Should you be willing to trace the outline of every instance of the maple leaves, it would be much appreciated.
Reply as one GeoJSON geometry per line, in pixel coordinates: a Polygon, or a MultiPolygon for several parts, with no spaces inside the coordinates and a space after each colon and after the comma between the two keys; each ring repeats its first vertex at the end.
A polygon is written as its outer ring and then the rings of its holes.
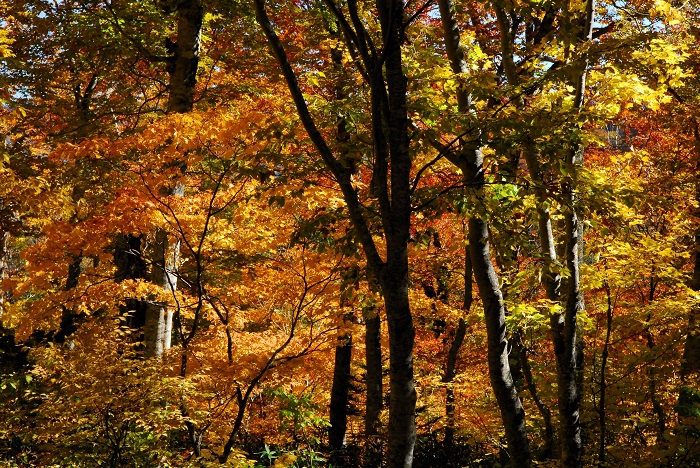
{"type": "MultiPolygon", "coordinates": [[[[360,15],[340,24],[351,5],[303,3],[275,4],[273,29],[298,74],[296,106],[306,105],[308,137],[269,57],[249,6],[210,4],[204,14],[194,111],[164,115],[168,53],[175,44],[170,13],[150,3],[2,2],[7,22],[0,24],[0,90],[2,277],[2,325],[32,351],[20,390],[4,387],[21,406],[4,432],[18,431],[22,421],[42,422],[42,433],[28,426],[21,433],[37,465],[70,457],[73,464],[244,463],[265,447],[269,462],[280,447],[322,448],[336,337],[363,334],[363,321],[381,309],[381,298],[398,298],[386,265],[398,245],[395,222],[405,227],[406,297],[416,328],[415,361],[419,432],[451,430],[456,439],[485,452],[503,444],[503,424],[488,386],[485,327],[471,303],[470,247],[488,238],[492,268],[503,296],[505,358],[513,369],[514,392],[524,403],[533,452],[552,456],[543,422],[558,393],[550,318],[566,311],[565,293],[549,294],[547,282],[569,286],[575,276],[565,256],[565,223],[575,209],[583,220],[577,265],[587,305],[576,317],[584,345],[581,420],[589,434],[600,434],[599,450],[584,451],[585,463],[633,456],[665,463],[696,457],[688,443],[673,437],[693,425],[675,416],[682,340],[697,295],[688,285],[698,202],[687,195],[695,190],[697,143],[693,138],[697,60],[692,6],[660,2],[599,6],[590,42],[580,40],[586,2],[459,4],[455,14],[464,56],[458,72],[449,63],[438,11],[408,4],[397,56],[406,79],[406,147],[396,146],[383,156],[380,134],[397,136],[380,96],[389,72],[365,66],[386,57],[382,23],[373,9],[354,3],[360,15]],[[142,331],[128,307],[135,300],[161,307],[173,316],[172,347],[158,360],[141,359],[142,331]],[[160,268],[152,251],[165,237],[180,247],[169,270],[178,287],[164,288],[147,279],[160,268]],[[477,178],[471,178],[459,158],[473,149],[484,159],[477,178]],[[145,275],[120,273],[120,258],[137,259],[145,275]],[[483,236],[467,240],[469,218],[484,222],[483,236]],[[551,251],[543,252],[542,219],[554,233],[551,251]],[[390,209],[400,194],[407,210],[399,220],[390,209]],[[586,148],[584,165],[568,160],[579,145],[586,148]],[[589,63],[585,94],[574,85],[589,63]],[[408,184],[386,185],[401,174],[408,184]],[[117,236],[138,240],[127,246],[117,236]]],[[[349,443],[363,445],[359,418],[350,414],[349,443]]],[[[352,374],[362,374],[364,365],[353,362],[352,374]]]]}

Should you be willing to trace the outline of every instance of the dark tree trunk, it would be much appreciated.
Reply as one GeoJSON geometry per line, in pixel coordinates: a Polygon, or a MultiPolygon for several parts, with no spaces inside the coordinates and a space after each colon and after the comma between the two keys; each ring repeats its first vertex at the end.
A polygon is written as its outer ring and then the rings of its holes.
{"type": "Polygon", "coordinates": [[[409,307],[408,294],[408,271],[406,262],[406,268],[387,269],[388,278],[384,280],[384,293],[389,335],[390,351],[390,395],[387,462],[389,467],[412,467],[413,449],[416,437],[415,418],[416,394],[413,382],[413,355],[414,330],[409,307]]]}
{"type": "Polygon", "coordinates": [[[578,368],[577,359],[579,355],[577,331],[577,317],[583,309],[583,300],[579,285],[579,223],[574,206],[573,191],[570,185],[564,193],[572,193],[568,211],[565,215],[566,253],[566,267],[569,271],[567,296],[563,314],[553,314],[550,320],[552,331],[557,368],[558,394],[558,405],[560,420],[560,438],[563,464],[568,467],[575,467],[582,466],[582,445],[579,408],[580,404],[580,397],[577,372],[578,368]]]}
{"type": "MultiPolygon", "coordinates": [[[[449,448],[453,445],[454,441],[455,425],[455,394],[453,386],[451,385],[456,375],[456,368],[457,358],[465,338],[467,326],[464,319],[460,317],[453,341],[448,351],[447,361],[445,367],[445,373],[442,380],[446,385],[446,406],[445,411],[446,415],[445,436],[445,446],[449,448]]],[[[468,246],[465,249],[465,261],[464,276],[465,288],[463,300],[463,310],[465,315],[469,314],[473,300],[473,292],[472,288],[473,274],[470,254],[468,246]]]]}
{"type": "MultiPolygon", "coordinates": [[[[569,467],[581,467],[583,450],[580,420],[580,402],[583,384],[583,342],[578,333],[578,317],[584,306],[579,280],[579,256],[581,252],[583,231],[577,212],[576,177],[577,169],[583,162],[583,145],[575,143],[567,151],[565,163],[569,173],[561,183],[561,193],[566,195],[562,201],[566,208],[564,215],[564,252],[559,256],[554,240],[551,217],[544,203],[546,195],[541,186],[535,189],[538,202],[539,224],[538,228],[542,255],[545,262],[543,280],[548,299],[558,302],[562,305],[563,312],[551,316],[550,323],[557,367],[559,426],[562,465],[569,467]],[[563,258],[568,273],[566,288],[562,288],[562,277],[556,272],[558,256],[563,258]]],[[[588,0],[584,14],[578,20],[578,46],[592,40],[594,0],[588,0]]],[[[580,111],[584,104],[588,61],[584,60],[575,74],[574,111],[580,111]]],[[[535,156],[526,148],[526,159],[531,176],[541,185],[544,179],[535,156]]],[[[572,21],[567,17],[565,21],[572,21]]]]}
{"type": "Polygon", "coordinates": [[[332,450],[342,450],[346,444],[347,419],[348,413],[351,372],[352,348],[352,335],[345,335],[338,338],[339,344],[335,350],[335,355],[333,381],[331,392],[330,411],[329,445],[332,450]]]}
{"type": "MultiPolygon", "coordinates": [[[[331,458],[331,464],[346,464],[339,452],[345,448],[346,444],[347,420],[350,399],[352,348],[352,335],[348,333],[337,338],[339,342],[335,350],[335,356],[333,382],[331,391],[330,412],[329,445],[332,450],[336,451],[331,458]]],[[[335,96],[338,101],[342,101],[346,97],[345,88],[347,81],[342,73],[342,50],[338,47],[331,47],[331,64],[335,71],[341,73],[335,88],[335,96]]],[[[342,115],[338,115],[336,138],[340,147],[347,146],[349,139],[346,120],[342,115]]],[[[340,39],[337,25],[333,31],[329,29],[329,33],[336,41],[340,39]]],[[[352,319],[351,315],[344,318],[346,322],[352,319]]],[[[345,153],[341,157],[348,159],[345,153]]]]}
{"type": "MultiPolygon", "coordinates": [[[[7,278],[9,269],[9,241],[11,235],[9,231],[3,231],[0,235],[0,282],[4,281],[7,278]]],[[[4,311],[6,296],[5,291],[0,291],[0,319],[2,318],[4,311]]],[[[2,325],[0,325],[0,332],[3,330],[2,325]]]]}
{"type": "Polygon", "coordinates": [[[168,113],[185,113],[193,110],[196,79],[199,60],[201,33],[204,10],[200,0],[185,0],[177,2],[178,23],[177,28],[177,37],[175,45],[175,54],[172,60],[169,89],[168,113]]]}
{"type": "MultiPolygon", "coordinates": [[[[489,234],[486,221],[473,216],[469,221],[469,242],[475,278],[484,308],[485,321],[487,330],[488,364],[492,387],[498,403],[505,429],[511,463],[515,467],[524,467],[531,466],[531,459],[529,443],[526,432],[524,410],[512,379],[508,357],[508,343],[506,338],[505,315],[503,300],[494,268],[490,257],[488,239],[489,234]]],[[[483,184],[483,173],[479,170],[481,180],[483,184]]]]}
{"type": "Polygon", "coordinates": [[[378,313],[376,313],[365,320],[365,331],[366,389],[365,433],[367,437],[371,437],[376,436],[379,432],[380,420],[380,416],[383,404],[382,377],[382,353],[380,341],[381,333],[381,320],[378,313]]]}
{"type": "MultiPolygon", "coordinates": [[[[538,227],[541,251],[544,262],[542,279],[548,299],[562,304],[563,312],[551,315],[550,326],[557,365],[559,429],[563,463],[567,466],[581,466],[582,444],[580,429],[579,411],[583,362],[582,341],[577,335],[578,329],[577,317],[583,309],[583,298],[579,286],[579,259],[582,232],[576,211],[576,200],[571,179],[562,183],[562,192],[568,194],[567,209],[564,217],[565,259],[568,272],[566,296],[562,295],[562,277],[557,271],[558,257],[550,213],[545,206],[546,196],[540,186],[537,190],[539,223],[538,227]]],[[[526,160],[530,174],[541,186],[544,177],[536,159],[530,151],[526,151],[526,160]]],[[[582,149],[577,148],[570,152],[570,159],[566,162],[574,173],[576,166],[581,164],[582,149]]],[[[585,74],[580,78],[585,82],[585,74]]]]}
{"type": "MultiPolygon", "coordinates": [[[[411,159],[408,152],[408,125],[406,101],[406,78],[403,73],[400,44],[403,25],[403,3],[399,0],[384,1],[379,0],[378,6],[383,35],[388,39],[384,45],[386,86],[383,82],[380,90],[376,85],[378,79],[374,79],[373,95],[388,92],[388,97],[380,97],[381,105],[373,109],[375,117],[384,106],[388,109],[381,114],[388,123],[388,135],[389,159],[391,170],[390,181],[386,180],[386,172],[378,178],[384,179],[381,199],[385,201],[382,215],[384,232],[386,240],[386,262],[382,265],[379,280],[386,309],[389,341],[390,380],[389,378],[390,398],[388,432],[387,464],[388,468],[411,468],[413,460],[413,451],[416,437],[415,418],[416,396],[413,378],[413,348],[415,335],[408,295],[408,248],[411,207],[410,202],[410,179],[411,159]]],[[[379,120],[374,120],[375,134],[383,131],[379,120]]],[[[381,69],[375,68],[373,72],[377,78],[382,76],[381,69]]],[[[383,144],[384,137],[380,137],[375,143],[377,147],[383,144]]]]}
{"type": "Polygon", "coordinates": [[[452,383],[456,374],[456,367],[457,357],[465,338],[467,326],[465,320],[460,317],[453,341],[448,352],[448,357],[445,369],[445,374],[442,381],[446,384],[446,402],[445,411],[446,415],[445,434],[444,442],[446,447],[450,447],[454,444],[455,424],[455,392],[452,383]]]}
{"type": "MultiPolygon", "coordinates": [[[[657,417],[658,440],[663,441],[666,429],[666,416],[662,405],[658,398],[657,391],[656,369],[652,362],[648,367],[649,385],[649,396],[652,403],[653,410],[657,417]]],[[[646,324],[644,330],[646,335],[648,351],[653,354],[655,346],[655,342],[649,325],[652,318],[651,312],[647,316],[646,324]]],[[[652,267],[652,276],[650,282],[649,297],[649,303],[653,302],[655,298],[655,292],[657,284],[654,273],[654,269],[652,267]]]]}
{"type": "MultiPolygon", "coordinates": [[[[691,308],[689,315],[688,326],[681,368],[681,377],[685,380],[691,375],[700,373],[700,305],[694,304],[691,308]]],[[[693,276],[695,281],[695,276],[700,276],[700,268],[696,264],[693,276]]],[[[700,291],[700,287],[693,286],[693,291],[700,291]]],[[[700,235],[697,235],[697,242],[700,246],[700,235]]],[[[700,253],[696,252],[696,257],[700,257],[700,253]]]]}
{"type": "MultiPolygon", "coordinates": [[[[135,236],[131,234],[121,234],[116,236],[114,247],[115,281],[116,283],[126,280],[132,280],[145,279],[147,276],[147,267],[146,262],[142,254],[142,236],[135,236]]],[[[121,308],[122,315],[126,318],[125,325],[134,332],[138,334],[133,341],[142,342],[141,334],[146,321],[146,303],[138,298],[127,298],[124,305],[121,308]]]]}
{"type": "MultiPolygon", "coordinates": [[[[60,343],[64,343],[69,336],[77,330],[77,318],[75,310],[64,305],[62,308],[62,314],[59,329],[54,337],[56,342],[60,343]]],[[[68,271],[68,275],[64,289],[69,291],[77,287],[80,275],[83,270],[83,265],[84,257],[81,255],[77,255],[69,267],[68,271]]]]}
{"type": "MultiPolygon", "coordinates": [[[[569,169],[569,176],[562,181],[562,193],[568,196],[564,202],[567,208],[564,215],[565,231],[565,266],[568,272],[566,295],[563,314],[552,315],[551,324],[558,374],[558,402],[560,421],[561,461],[567,467],[583,467],[583,446],[580,419],[580,403],[582,386],[583,352],[583,343],[578,334],[578,315],[584,310],[583,294],[580,288],[579,256],[582,249],[582,226],[578,218],[577,207],[576,181],[578,169],[583,163],[584,148],[580,143],[570,149],[565,163],[569,169]]],[[[587,0],[585,13],[580,22],[579,44],[584,44],[592,40],[593,22],[595,7],[595,0],[587,0]]],[[[579,70],[575,88],[574,109],[581,111],[584,105],[588,62],[586,59],[579,70]]]]}
{"type": "Polygon", "coordinates": [[[513,353],[520,364],[524,386],[530,395],[536,406],[543,420],[545,428],[544,445],[539,457],[544,460],[548,459],[552,456],[554,445],[554,427],[552,421],[551,409],[545,403],[540,396],[534,380],[528,354],[528,349],[523,340],[522,330],[518,330],[514,335],[512,339],[513,349],[513,353]]]}
{"type": "Polygon", "coordinates": [[[361,71],[368,81],[371,95],[372,132],[375,157],[373,176],[374,194],[377,198],[386,248],[386,260],[382,260],[369,228],[365,213],[359,202],[358,194],[351,181],[352,168],[334,153],[317,127],[302,93],[295,73],[267,15],[263,0],[255,0],[257,19],[279,64],[294,101],[300,118],[311,140],[342,191],[350,219],[364,250],[371,276],[377,279],[384,299],[389,333],[390,368],[390,402],[387,457],[387,466],[391,468],[409,468],[412,464],[415,439],[415,415],[416,395],[413,383],[413,353],[414,331],[408,297],[408,248],[411,207],[411,159],[408,149],[407,81],[403,70],[401,49],[404,27],[404,3],[399,0],[378,0],[376,5],[384,41],[379,47],[367,45],[373,40],[359,19],[356,1],[349,2],[351,21],[332,2],[328,2],[328,7],[341,24],[346,40],[353,41],[353,50],[360,50],[362,63],[361,71]]]}

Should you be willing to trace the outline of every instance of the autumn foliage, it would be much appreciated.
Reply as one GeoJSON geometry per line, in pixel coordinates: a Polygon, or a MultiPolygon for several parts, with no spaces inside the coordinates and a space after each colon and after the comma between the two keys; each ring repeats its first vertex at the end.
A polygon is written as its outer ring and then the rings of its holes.
{"type": "Polygon", "coordinates": [[[471,1],[325,0],[222,2],[215,0],[90,1],[0,0],[0,466],[388,466],[392,467],[547,466],[697,466],[700,461],[700,81],[700,5],[695,1],[471,1]]]}

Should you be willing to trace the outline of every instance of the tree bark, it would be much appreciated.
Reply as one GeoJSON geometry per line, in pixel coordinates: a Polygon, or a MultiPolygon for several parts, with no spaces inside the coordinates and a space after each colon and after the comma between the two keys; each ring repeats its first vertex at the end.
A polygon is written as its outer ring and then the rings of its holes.
{"type": "Polygon", "coordinates": [[[333,381],[331,392],[330,409],[329,445],[332,450],[341,450],[345,448],[346,440],[347,422],[351,373],[352,347],[352,335],[347,334],[338,338],[339,343],[335,350],[333,381]]]}
{"type": "Polygon", "coordinates": [[[193,109],[197,70],[199,61],[201,33],[204,10],[200,0],[182,0],[177,2],[178,23],[177,28],[177,37],[175,45],[175,54],[172,58],[172,70],[170,74],[169,97],[167,109],[168,113],[187,113],[193,109]]]}
{"type": "MultiPolygon", "coordinates": [[[[525,413],[515,387],[508,359],[508,343],[506,338],[505,311],[497,277],[490,256],[487,223],[482,219],[475,216],[469,219],[469,242],[475,278],[483,305],[487,331],[488,363],[491,384],[498,403],[505,429],[511,463],[515,467],[531,467],[531,454],[525,426],[525,413]]],[[[483,173],[481,169],[469,179],[472,184],[477,183],[480,178],[483,185],[483,173]]]]}
{"type": "Polygon", "coordinates": [[[579,410],[580,400],[579,388],[577,380],[578,358],[577,317],[583,309],[583,300],[579,285],[579,221],[574,207],[575,203],[573,189],[570,185],[565,191],[571,193],[569,201],[570,205],[565,216],[566,256],[566,267],[569,273],[567,281],[568,291],[563,313],[552,315],[550,320],[557,366],[558,396],[558,404],[560,419],[560,438],[562,453],[561,459],[565,466],[575,467],[582,466],[582,445],[579,410]]]}
{"type": "MultiPolygon", "coordinates": [[[[453,341],[448,351],[447,361],[445,367],[445,373],[442,380],[446,385],[446,405],[445,446],[450,447],[454,444],[455,422],[455,393],[452,384],[456,375],[456,365],[459,352],[463,344],[467,328],[465,320],[460,317],[453,341]]],[[[465,315],[469,314],[473,300],[473,292],[472,288],[473,274],[470,254],[468,246],[465,249],[465,261],[464,276],[465,288],[463,300],[463,310],[465,315]]]]}
{"type": "MultiPolygon", "coordinates": [[[[483,305],[487,332],[488,362],[491,384],[498,403],[504,425],[512,465],[518,467],[531,466],[531,454],[525,426],[525,414],[512,377],[508,357],[508,343],[506,338],[505,313],[502,295],[495,270],[491,260],[489,245],[489,231],[485,213],[471,216],[468,222],[470,255],[475,278],[483,305]]],[[[483,198],[484,179],[483,154],[476,145],[460,141],[460,152],[451,152],[445,155],[461,169],[464,175],[465,184],[473,189],[477,199],[483,198]]],[[[439,0],[447,53],[452,70],[456,75],[467,71],[464,52],[460,40],[454,5],[451,0],[439,0]]],[[[471,113],[471,98],[465,89],[458,89],[457,94],[458,106],[461,113],[471,113]]]]}
{"type": "Polygon", "coordinates": [[[393,268],[388,268],[384,281],[384,292],[390,344],[390,394],[387,463],[389,467],[412,467],[413,451],[416,437],[415,418],[416,396],[413,379],[413,355],[414,331],[408,298],[408,270],[406,261],[404,270],[400,264],[393,268]]]}
{"type": "MultiPolygon", "coordinates": [[[[2,282],[8,277],[9,265],[9,241],[11,235],[9,231],[3,231],[0,234],[0,282],[2,282]]],[[[0,320],[2,318],[4,311],[6,296],[5,291],[0,290],[0,320]]]]}
{"type": "MultiPolygon", "coordinates": [[[[59,343],[65,343],[66,339],[77,330],[76,320],[77,321],[76,311],[64,305],[62,307],[62,314],[59,329],[54,337],[55,341],[59,343]]],[[[83,271],[84,267],[83,266],[84,257],[80,254],[75,257],[68,270],[68,274],[64,290],[69,291],[75,289],[78,285],[80,275],[83,271]]]]}
{"type": "Polygon", "coordinates": [[[371,96],[372,132],[375,156],[373,179],[380,212],[382,229],[386,243],[386,260],[382,260],[372,236],[356,190],[351,181],[352,170],[331,149],[315,123],[283,46],[269,20],[263,0],[255,0],[257,19],[278,62],[295,104],[301,121],[324,162],[333,174],[342,192],[351,221],[364,250],[371,276],[377,279],[384,299],[389,333],[390,367],[390,404],[388,432],[387,466],[391,468],[411,467],[416,434],[415,427],[416,394],[413,381],[413,354],[414,332],[408,296],[408,248],[411,207],[411,191],[410,174],[412,163],[408,148],[407,80],[403,70],[401,49],[404,25],[404,3],[399,0],[378,0],[376,6],[384,42],[380,48],[367,46],[371,39],[359,18],[356,1],[349,2],[350,22],[334,3],[328,2],[329,7],[340,23],[347,40],[353,41],[353,48],[360,49],[363,63],[361,72],[367,77],[371,96]]]}
{"type": "Polygon", "coordinates": [[[445,411],[446,415],[445,434],[444,442],[446,447],[450,447],[454,444],[455,422],[455,393],[452,384],[456,374],[456,367],[457,357],[465,338],[466,332],[466,323],[464,319],[460,317],[455,335],[448,352],[448,356],[445,368],[445,373],[442,381],[446,386],[446,402],[445,411]]]}
{"type": "MultiPolygon", "coordinates": [[[[583,341],[578,335],[577,317],[584,307],[579,275],[579,257],[582,247],[582,227],[577,213],[576,178],[577,168],[583,164],[583,147],[576,142],[567,152],[565,163],[570,174],[561,181],[562,202],[565,206],[564,215],[564,251],[562,256],[568,275],[565,291],[562,291],[562,280],[559,269],[557,248],[554,239],[550,213],[545,204],[544,175],[534,155],[529,149],[524,150],[529,173],[537,183],[535,191],[538,199],[539,222],[538,227],[542,256],[544,260],[543,281],[548,299],[562,305],[562,312],[551,315],[550,326],[557,365],[559,428],[561,447],[561,459],[564,466],[581,467],[583,450],[579,412],[582,384],[583,360],[583,341]]],[[[576,76],[575,85],[574,110],[579,112],[584,105],[588,60],[584,58],[576,76]]],[[[594,0],[587,0],[585,14],[581,20],[578,44],[583,44],[592,40],[594,0]]]]}
{"type": "Polygon", "coordinates": [[[365,432],[366,437],[372,437],[378,435],[380,426],[380,416],[383,404],[382,377],[382,353],[380,341],[381,333],[381,321],[379,315],[375,309],[375,314],[365,319],[365,333],[366,389],[365,432]]]}
{"type": "MultiPolygon", "coordinates": [[[[169,97],[167,107],[167,113],[187,113],[193,109],[200,50],[201,33],[204,10],[200,0],[177,1],[177,36],[174,48],[174,56],[170,58],[169,97]]],[[[177,288],[177,271],[180,252],[180,240],[173,236],[169,236],[165,230],[158,228],[155,234],[154,242],[149,252],[151,265],[150,281],[161,287],[170,295],[175,295],[177,288]]],[[[150,301],[146,307],[144,336],[145,344],[145,356],[159,358],[171,345],[173,322],[173,310],[160,303],[150,301]]],[[[180,197],[184,196],[184,186],[177,181],[175,186],[171,187],[168,194],[180,197]]],[[[185,168],[185,162],[180,162],[183,172],[185,168]]]]}
{"type": "MultiPolygon", "coordinates": [[[[656,369],[652,361],[648,367],[649,385],[649,395],[653,410],[657,417],[658,440],[662,441],[664,437],[666,429],[666,416],[662,405],[657,396],[657,390],[656,369]]],[[[651,312],[647,315],[646,323],[644,330],[646,336],[647,344],[650,353],[653,353],[655,346],[654,338],[650,328],[650,324],[652,317],[651,312]]],[[[657,283],[654,273],[654,269],[652,266],[652,275],[650,281],[649,298],[649,304],[655,300],[655,294],[657,283]]]]}
{"type": "MultiPolygon", "coordinates": [[[[178,265],[180,248],[180,244],[178,240],[168,236],[167,232],[162,229],[156,229],[154,245],[148,250],[151,263],[150,282],[162,286],[167,293],[174,296],[177,288],[177,276],[176,272],[178,265]]],[[[144,330],[145,354],[146,358],[161,357],[164,351],[170,348],[171,344],[173,319],[173,310],[158,302],[151,301],[147,304],[144,330]]]]}
{"type": "MultiPolygon", "coordinates": [[[[564,214],[565,234],[565,266],[568,271],[566,298],[563,314],[554,314],[551,318],[551,323],[558,374],[558,390],[560,423],[561,461],[567,467],[583,467],[583,447],[580,420],[580,393],[579,372],[582,367],[582,340],[577,336],[578,328],[577,318],[584,308],[583,296],[580,286],[579,256],[582,244],[582,226],[578,217],[576,188],[577,170],[583,163],[584,148],[581,144],[577,144],[569,150],[565,163],[571,174],[564,179],[561,186],[565,199],[566,210],[564,214]]],[[[596,0],[588,0],[580,31],[579,44],[592,41],[593,19],[596,0]]],[[[588,60],[584,59],[578,74],[575,90],[574,109],[580,111],[584,106],[588,60]]]]}
{"type": "MultiPolygon", "coordinates": [[[[142,250],[142,236],[137,236],[130,234],[120,234],[115,237],[114,248],[115,282],[118,283],[125,280],[132,280],[145,279],[147,275],[147,267],[142,250]]],[[[135,341],[142,342],[143,340],[140,335],[143,331],[146,319],[146,303],[138,298],[127,298],[121,309],[122,314],[126,319],[125,324],[131,331],[138,334],[135,341]]]]}
{"type": "Polygon", "coordinates": [[[544,442],[544,446],[542,451],[539,455],[542,460],[548,459],[552,456],[554,445],[554,428],[552,418],[551,410],[541,398],[537,389],[533,376],[528,354],[528,350],[523,340],[522,331],[518,330],[514,335],[512,339],[513,345],[513,352],[516,356],[521,368],[524,386],[535,404],[543,420],[545,428],[544,442]]]}

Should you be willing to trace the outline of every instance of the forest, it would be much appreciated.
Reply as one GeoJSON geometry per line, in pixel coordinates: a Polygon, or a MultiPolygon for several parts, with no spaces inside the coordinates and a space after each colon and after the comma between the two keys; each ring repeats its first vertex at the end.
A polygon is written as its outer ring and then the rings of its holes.
{"type": "Polygon", "coordinates": [[[385,467],[392,468],[533,467],[700,467],[700,2],[693,0],[0,0],[0,467],[385,467]]]}

